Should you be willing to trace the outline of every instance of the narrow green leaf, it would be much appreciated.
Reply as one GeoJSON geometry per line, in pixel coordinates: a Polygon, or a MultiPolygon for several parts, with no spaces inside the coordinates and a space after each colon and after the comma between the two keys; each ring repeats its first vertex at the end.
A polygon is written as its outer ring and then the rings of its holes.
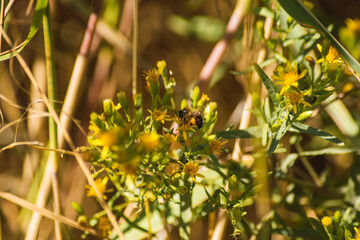
{"type": "Polygon", "coordinates": [[[43,15],[46,7],[48,3],[48,0],[38,0],[35,7],[35,11],[32,24],[30,28],[29,33],[25,41],[18,45],[9,51],[5,51],[1,53],[0,54],[0,61],[3,61],[9,59],[13,57],[17,54],[22,51],[22,50],[30,41],[34,36],[38,30],[41,23],[43,19],[43,15]]]}
{"type": "Polygon", "coordinates": [[[267,155],[271,155],[276,149],[281,139],[285,134],[291,126],[291,124],[293,117],[294,116],[290,115],[289,116],[281,125],[279,130],[275,133],[270,145],[270,146],[267,152],[267,155]]]}
{"type": "Polygon", "coordinates": [[[321,234],[323,240],[324,239],[329,239],[329,238],[323,226],[320,221],[314,218],[310,217],[308,219],[310,223],[314,228],[315,229],[321,234]]]}
{"type": "Polygon", "coordinates": [[[279,102],[276,97],[276,94],[280,93],[279,89],[277,88],[273,82],[263,71],[260,67],[260,66],[254,63],[253,65],[257,73],[264,84],[276,108],[280,107],[279,106],[279,102]]]}
{"type": "Polygon", "coordinates": [[[289,130],[290,131],[295,132],[299,132],[314,135],[337,144],[340,146],[342,146],[344,145],[343,141],[339,139],[327,132],[319,129],[317,129],[305,124],[297,122],[294,122],[289,130]]]}
{"type": "Polygon", "coordinates": [[[309,11],[297,0],[278,0],[278,1],[282,7],[289,15],[303,26],[315,28],[317,30],[326,38],[331,41],[332,44],[337,50],[342,57],[354,70],[359,77],[360,69],[360,65],[355,59],[339,42],[324,26],[313,14],[309,11]]]}
{"type": "Polygon", "coordinates": [[[326,155],[339,154],[343,154],[355,152],[359,152],[360,150],[360,148],[327,148],[323,149],[314,151],[306,151],[302,152],[300,156],[309,156],[326,155]]]}
{"type": "Polygon", "coordinates": [[[290,153],[292,154],[288,154],[285,159],[284,158],[280,165],[278,169],[281,173],[286,173],[284,174],[288,173],[288,169],[292,167],[296,160],[299,156],[299,155],[295,153],[290,153]]]}
{"type": "Polygon", "coordinates": [[[262,135],[262,128],[259,126],[253,126],[255,127],[250,127],[245,129],[241,129],[226,131],[221,131],[215,132],[215,133],[218,138],[221,137],[225,139],[247,138],[260,138],[262,135]]]}

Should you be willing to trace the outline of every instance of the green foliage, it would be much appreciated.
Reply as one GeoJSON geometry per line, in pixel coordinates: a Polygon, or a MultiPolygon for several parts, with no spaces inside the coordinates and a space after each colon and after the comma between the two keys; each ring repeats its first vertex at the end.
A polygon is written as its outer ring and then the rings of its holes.
{"type": "MultiPolygon", "coordinates": [[[[220,165],[213,153],[221,153],[224,143],[220,139],[228,137],[227,133],[214,135],[212,131],[217,120],[217,103],[210,102],[208,97],[200,92],[198,87],[194,88],[190,96],[190,107],[185,99],[181,102],[181,107],[175,107],[172,93],[175,86],[175,81],[168,72],[164,61],[159,61],[156,68],[145,72],[145,79],[152,99],[151,110],[143,110],[142,97],[140,93],[136,96],[133,105],[128,101],[124,92],[117,93],[118,104],[109,99],[103,100],[103,110],[102,114],[92,113],[89,129],[93,132],[88,136],[89,147],[86,151],[89,161],[93,167],[95,181],[98,188],[108,202],[116,216],[124,218],[124,211],[127,205],[132,204],[138,209],[137,218],[127,220],[125,224],[121,226],[126,238],[137,239],[146,234],[151,235],[162,228],[164,222],[159,221],[159,214],[167,213],[166,219],[167,224],[179,224],[181,239],[188,239],[190,235],[190,224],[197,218],[197,214],[204,216],[215,210],[218,205],[231,211],[243,211],[244,201],[255,194],[253,185],[227,190],[222,186],[228,182],[227,174],[229,170],[227,166],[220,165]],[[240,198],[232,201],[231,192],[241,193],[240,198]],[[168,121],[175,121],[177,126],[168,128],[168,121]],[[198,127],[196,122],[201,115],[202,127],[198,127]],[[160,90],[161,81],[166,91],[162,94],[160,90]],[[206,208],[210,203],[215,204],[210,208],[206,208]],[[222,195],[223,201],[216,200],[222,195]],[[146,210],[149,204],[152,210],[146,210]],[[112,182],[111,188],[108,181],[112,182]]],[[[84,216],[82,208],[78,205],[74,205],[82,220],[91,226],[97,226],[99,230],[112,239],[117,236],[106,231],[98,223],[105,215],[98,213],[91,217],[84,216]],[[93,220],[97,221],[90,225],[93,220]]],[[[232,185],[241,183],[235,177],[240,174],[240,170],[232,172],[232,185]]],[[[96,196],[95,191],[88,185],[87,196],[96,196]]],[[[242,217],[234,220],[239,221],[242,217]]],[[[235,133],[237,137],[241,136],[235,133]]]]}

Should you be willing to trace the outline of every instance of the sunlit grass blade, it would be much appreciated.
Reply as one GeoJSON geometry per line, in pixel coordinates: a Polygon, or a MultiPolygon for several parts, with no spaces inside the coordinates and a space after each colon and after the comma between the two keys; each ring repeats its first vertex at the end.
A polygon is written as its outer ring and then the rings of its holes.
{"type": "Polygon", "coordinates": [[[31,25],[28,36],[27,36],[26,40],[9,51],[6,51],[2,53],[0,53],[0,61],[3,61],[11,58],[15,55],[22,51],[24,47],[28,44],[35,35],[37,32],[42,21],[45,9],[48,3],[48,0],[38,0],[36,4],[35,11],[32,24],[31,25]]]}

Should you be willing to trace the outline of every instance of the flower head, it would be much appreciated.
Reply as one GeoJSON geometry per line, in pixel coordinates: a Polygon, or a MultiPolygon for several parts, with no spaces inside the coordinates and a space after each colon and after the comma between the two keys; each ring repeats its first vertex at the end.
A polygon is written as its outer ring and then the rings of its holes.
{"type": "MultiPolygon", "coordinates": [[[[104,179],[98,178],[95,180],[95,184],[97,188],[101,194],[104,199],[106,200],[107,197],[106,197],[105,193],[113,191],[113,189],[106,189],[106,186],[109,179],[106,177],[102,178],[104,179]]],[[[91,186],[87,184],[86,187],[88,189],[87,194],[87,196],[92,196],[97,197],[97,195],[95,191],[91,186]]]]}
{"type": "Polygon", "coordinates": [[[356,233],[356,234],[355,238],[350,238],[347,240],[360,240],[360,232],[358,228],[354,228],[354,229],[356,233]]]}
{"type": "Polygon", "coordinates": [[[152,151],[157,147],[158,147],[160,143],[159,136],[157,133],[153,132],[145,134],[144,134],[139,138],[140,142],[145,149],[150,152],[151,151],[152,151]]]}
{"type": "Polygon", "coordinates": [[[155,68],[151,69],[147,71],[144,71],[145,79],[149,86],[152,83],[157,82],[159,79],[160,72],[155,68]]]}
{"type": "MultiPolygon", "coordinates": [[[[335,69],[335,68],[343,63],[343,61],[337,51],[334,47],[330,46],[329,50],[326,56],[325,55],[325,59],[323,58],[322,58],[316,62],[319,63],[324,63],[329,64],[329,68],[331,69],[335,69]]],[[[320,52],[322,52],[322,46],[319,44],[317,44],[317,47],[320,52]]]]}
{"type": "Polygon", "coordinates": [[[355,34],[359,34],[360,32],[360,19],[356,18],[352,19],[348,18],[345,21],[345,23],[347,27],[348,30],[349,28],[349,31],[355,35],[355,34]]]}
{"type": "Polygon", "coordinates": [[[97,226],[103,237],[107,237],[107,236],[111,235],[112,229],[113,228],[111,223],[107,217],[105,216],[103,216],[99,218],[98,226],[97,226]]]}
{"type": "Polygon", "coordinates": [[[210,141],[209,145],[210,147],[211,152],[218,154],[220,154],[222,151],[223,145],[227,143],[227,141],[221,142],[221,137],[215,140],[210,141]]]}
{"type": "Polygon", "coordinates": [[[196,181],[196,176],[204,178],[204,175],[203,175],[197,172],[200,170],[200,165],[199,167],[200,162],[196,162],[192,160],[189,161],[189,162],[184,165],[182,162],[178,162],[183,166],[183,169],[181,171],[181,175],[186,179],[190,177],[192,178],[195,183],[196,181]]]}
{"type": "Polygon", "coordinates": [[[278,75],[273,76],[274,81],[275,79],[275,84],[283,85],[280,93],[282,96],[284,92],[291,87],[298,87],[298,80],[299,80],[305,76],[307,72],[307,68],[299,74],[298,71],[297,63],[295,62],[292,67],[291,62],[288,62],[285,70],[283,67],[278,67],[277,71],[278,75]]]}
{"type": "Polygon", "coordinates": [[[325,227],[326,227],[332,224],[332,220],[331,217],[327,216],[326,216],[322,218],[321,221],[322,225],[325,227]]]}
{"type": "Polygon", "coordinates": [[[293,106],[293,110],[296,115],[297,112],[297,105],[300,103],[309,107],[311,107],[311,104],[310,104],[304,100],[304,94],[300,92],[298,92],[294,90],[290,91],[287,91],[285,94],[286,104],[285,108],[287,108],[291,105],[293,106]]]}
{"type": "Polygon", "coordinates": [[[163,133],[163,136],[168,142],[172,143],[176,141],[178,136],[177,136],[173,134],[167,133],[163,133]]]}
{"type": "Polygon", "coordinates": [[[167,114],[166,116],[167,111],[165,110],[159,110],[155,109],[153,112],[149,110],[148,110],[152,116],[155,121],[157,122],[161,122],[163,125],[165,122],[166,121],[170,121],[171,119],[167,114]]]}
{"type": "Polygon", "coordinates": [[[120,163],[118,162],[114,162],[113,165],[113,169],[117,169],[120,173],[126,177],[128,176],[131,177],[137,176],[138,167],[140,160],[141,162],[141,157],[139,156],[137,156],[133,158],[120,163]]]}
{"type": "Polygon", "coordinates": [[[95,136],[99,134],[101,130],[93,121],[90,121],[89,130],[94,132],[93,136],[95,136]]]}

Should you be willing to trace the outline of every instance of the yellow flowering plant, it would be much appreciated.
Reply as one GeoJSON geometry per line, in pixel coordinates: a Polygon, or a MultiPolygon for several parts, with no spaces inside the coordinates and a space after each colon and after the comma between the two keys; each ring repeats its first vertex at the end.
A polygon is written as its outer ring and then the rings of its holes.
{"type": "MultiPolygon", "coordinates": [[[[117,93],[118,103],[108,99],[103,100],[103,113],[91,113],[89,128],[91,132],[88,136],[89,147],[83,147],[84,155],[92,166],[94,180],[99,191],[112,208],[116,216],[126,219],[128,225],[132,220],[125,217],[125,209],[131,206],[137,208],[137,217],[152,219],[152,212],[167,211],[180,212],[169,217],[168,222],[175,224],[174,217],[183,223],[179,227],[180,237],[189,238],[189,228],[193,217],[197,216],[194,206],[201,210],[211,202],[224,206],[216,200],[221,195],[231,198],[227,191],[238,191],[238,189],[226,190],[218,180],[229,181],[224,173],[230,170],[226,167],[221,165],[214,154],[220,155],[223,151],[227,142],[214,134],[213,130],[218,116],[216,103],[211,101],[209,97],[196,87],[191,91],[189,100],[184,99],[177,108],[172,95],[175,84],[175,80],[168,71],[165,61],[159,61],[156,68],[144,72],[144,78],[152,100],[151,109],[143,110],[142,95],[137,93],[133,103],[133,110],[124,92],[117,93]],[[204,190],[208,197],[200,198],[195,196],[204,190]],[[208,174],[217,176],[217,178],[207,179],[208,174]],[[159,91],[163,85],[165,92],[159,91]],[[196,201],[191,200],[195,197],[196,201]]],[[[79,219],[91,226],[98,226],[102,234],[111,239],[116,237],[116,233],[110,228],[104,215],[99,213],[91,217],[85,216],[82,210],[79,219]]],[[[87,196],[96,196],[95,191],[87,185],[87,196]]],[[[230,209],[238,202],[234,201],[224,205],[230,209]]],[[[152,235],[153,228],[149,226],[146,231],[148,235],[152,235]]],[[[203,209],[208,214],[217,208],[203,209]]],[[[140,224],[138,229],[145,229],[140,224]]],[[[131,225],[137,225],[134,220],[131,225]]],[[[252,184],[247,187],[252,189],[252,184]]],[[[251,194],[243,197],[251,197],[251,194]]]]}

